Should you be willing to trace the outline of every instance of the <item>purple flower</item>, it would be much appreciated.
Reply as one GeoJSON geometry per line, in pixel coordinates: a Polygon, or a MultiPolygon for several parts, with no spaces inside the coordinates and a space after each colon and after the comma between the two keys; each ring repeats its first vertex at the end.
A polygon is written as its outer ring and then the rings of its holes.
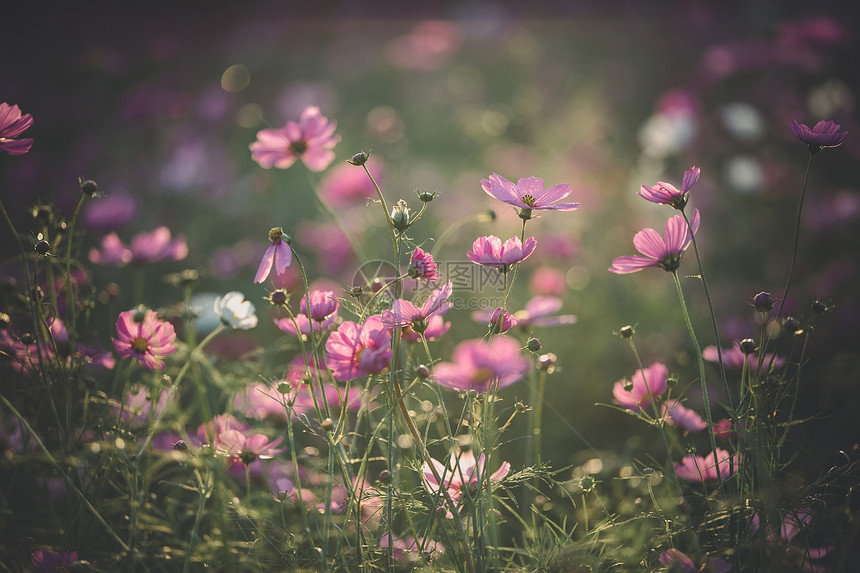
{"type": "Polygon", "coordinates": [[[340,381],[347,381],[371,374],[378,373],[387,367],[391,357],[390,340],[390,334],[378,315],[367,317],[364,323],[360,325],[351,321],[343,322],[336,332],[332,333],[326,343],[326,362],[333,373],[333,377],[340,381]]]}
{"type": "Polygon", "coordinates": [[[21,155],[28,152],[34,141],[32,138],[18,139],[14,139],[29,128],[33,123],[34,120],[30,114],[22,115],[18,105],[12,105],[2,102],[0,105],[0,149],[10,155],[21,155]]]}
{"type": "Polygon", "coordinates": [[[443,314],[452,306],[447,301],[451,294],[453,286],[450,280],[445,285],[433,291],[420,308],[408,301],[399,298],[392,303],[392,308],[383,312],[381,319],[384,325],[389,328],[411,326],[414,331],[421,333],[427,328],[429,319],[434,316],[443,314]]]}
{"type": "Polygon", "coordinates": [[[265,129],[258,132],[256,141],[250,145],[253,159],[266,169],[273,167],[284,169],[290,167],[298,158],[312,171],[322,171],[334,160],[335,155],[332,150],[341,138],[334,135],[336,123],[321,115],[319,108],[308,105],[304,110],[298,123],[289,120],[283,129],[265,129]]]}
{"type": "Polygon", "coordinates": [[[662,553],[658,558],[661,564],[669,566],[669,571],[679,573],[694,573],[700,571],[710,571],[714,573],[726,573],[732,570],[731,564],[720,558],[711,558],[703,559],[701,568],[696,567],[695,563],[685,554],[679,550],[672,548],[662,553]]]}
{"type": "Polygon", "coordinates": [[[177,349],[175,342],[176,335],[172,324],[159,319],[154,311],[150,310],[134,309],[120,313],[116,324],[118,337],[113,340],[114,347],[119,355],[123,357],[134,357],[141,365],[150,370],[164,369],[163,357],[172,353],[177,349]]]}
{"type": "Polygon", "coordinates": [[[467,253],[467,257],[474,263],[499,269],[505,272],[513,265],[529,257],[535,250],[538,241],[533,237],[526,239],[524,245],[518,237],[513,237],[502,243],[498,237],[491,235],[478,238],[473,244],[472,251],[467,253]]]}
{"type": "MultiPolygon", "coordinates": [[[[758,366],[758,358],[754,356],[748,359],[736,342],[735,344],[728,348],[723,348],[722,353],[723,363],[726,368],[742,368],[745,360],[752,369],[758,366]]],[[[712,345],[703,349],[702,354],[704,359],[713,362],[719,362],[719,356],[716,346],[712,345]]],[[[778,368],[784,365],[785,358],[769,354],[765,354],[762,364],[765,366],[769,365],[773,359],[773,366],[778,368]]]]}
{"type": "Polygon", "coordinates": [[[668,367],[658,361],[643,370],[637,370],[632,377],[632,382],[622,380],[615,383],[613,387],[613,395],[617,403],[628,410],[637,411],[647,407],[667,390],[668,367]]]}
{"type": "Polygon", "coordinates": [[[418,279],[424,279],[430,281],[435,281],[441,279],[438,271],[438,267],[431,254],[427,253],[420,248],[416,248],[411,257],[408,272],[409,276],[418,279]]]}
{"type": "Polygon", "coordinates": [[[183,237],[172,238],[170,230],[165,226],[161,226],[150,232],[141,233],[133,237],[129,246],[125,245],[113,231],[102,238],[101,250],[93,249],[89,250],[89,258],[92,263],[122,266],[130,262],[135,263],[152,263],[167,260],[175,261],[184,259],[188,254],[188,245],[183,237]]]}
{"type": "Polygon", "coordinates": [[[508,337],[501,335],[492,337],[489,341],[482,339],[467,340],[458,345],[453,354],[453,362],[437,364],[434,370],[437,382],[444,387],[465,392],[471,390],[484,393],[494,388],[502,388],[513,384],[524,376],[530,365],[529,361],[521,355],[519,343],[508,337]]]}
{"type": "Polygon", "coordinates": [[[246,435],[241,430],[231,429],[220,433],[215,443],[216,451],[238,458],[243,463],[247,465],[258,459],[271,459],[276,455],[284,452],[287,448],[278,448],[284,438],[280,437],[270,441],[268,437],[262,434],[246,435]]]}
{"type": "Polygon", "coordinates": [[[681,190],[666,182],[659,182],[653,187],[649,187],[642,185],[638,194],[645,199],[654,203],[669,205],[678,210],[683,210],[687,203],[688,199],[687,195],[689,191],[699,178],[700,169],[694,165],[690,170],[686,171],[683,177],[681,190]]]}
{"type": "Polygon", "coordinates": [[[289,334],[296,335],[300,334],[309,335],[312,327],[314,332],[318,332],[333,323],[337,316],[339,304],[332,290],[313,290],[302,298],[300,305],[303,313],[296,314],[294,318],[284,318],[273,321],[281,330],[289,334]],[[310,304],[307,303],[310,297],[310,304]]]}
{"type": "Polygon", "coordinates": [[[522,178],[515,184],[496,174],[491,174],[488,180],[481,180],[482,187],[487,194],[506,203],[521,208],[520,216],[524,219],[530,219],[532,210],[550,210],[571,211],[579,207],[579,203],[557,203],[572,192],[571,187],[565,183],[546,188],[542,179],[534,177],[522,178]]]}
{"type": "Polygon", "coordinates": [[[663,416],[665,416],[666,422],[674,426],[678,426],[689,432],[694,432],[699,431],[707,427],[707,422],[695,411],[684,406],[677,400],[673,400],[663,405],[663,416]]]}
{"type": "Polygon", "coordinates": [[[69,566],[73,563],[78,560],[78,552],[56,552],[48,550],[42,550],[31,554],[30,559],[34,573],[47,573],[64,572],[70,570],[69,566]]]}
{"type": "MultiPolygon", "coordinates": [[[[480,453],[477,459],[471,450],[452,453],[447,467],[433,458],[429,458],[424,464],[422,469],[424,486],[430,493],[435,494],[443,487],[448,490],[450,497],[456,502],[463,501],[481,489],[486,482],[484,453],[480,453]],[[434,466],[442,480],[441,485],[436,479],[431,469],[430,464],[434,466]]],[[[496,472],[490,475],[491,484],[500,482],[511,470],[510,462],[504,461],[496,472]]]]}
{"type": "MultiPolygon", "coordinates": [[[[635,246],[641,255],[622,256],[614,259],[612,265],[609,270],[618,274],[626,274],[636,272],[648,267],[657,266],[667,271],[672,272],[676,271],[680,264],[681,256],[692,241],[692,235],[683,216],[677,215],[668,220],[665,227],[665,237],[661,238],[655,229],[647,228],[635,234],[633,241],[635,246]]],[[[695,210],[691,224],[694,234],[698,229],[700,220],[698,210],[695,210]]]]}
{"type": "MultiPolygon", "coordinates": [[[[703,457],[695,455],[689,455],[684,457],[681,463],[674,463],[676,472],[679,478],[687,482],[698,483],[705,481],[712,481],[717,479],[717,475],[715,459],[719,460],[719,464],[720,476],[724,479],[730,475],[730,468],[729,455],[727,451],[717,447],[716,452],[716,458],[714,452],[710,452],[707,456],[703,457]]],[[[739,462],[739,456],[734,456],[733,468],[737,471],[739,462]]]]}
{"type": "Polygon", "coordinates": [[[842,131],[840,125],[830,121],[820,121],[811,129],[804,124],[800,124],[792,118],[789,122],[789,126],[793,134],[800,140],[805,143],[812,154],[815,154],[823,148],[836,147],[842,144],[847,134],[847,131],[842,131]]]}
{"type": "Polygon", "coordinates": [[[290,281],[286,271],[292,261],[292,252],[290,246],[283,238],[284,234],[282,228],[272,228],[269,232],[269,237],[271,244],[266,250],[254,279],[254,283],[261,283],[267,279],[274,269],[274,276],[272,281],[276,288],[283,286],[283,283],[290,281]]]}

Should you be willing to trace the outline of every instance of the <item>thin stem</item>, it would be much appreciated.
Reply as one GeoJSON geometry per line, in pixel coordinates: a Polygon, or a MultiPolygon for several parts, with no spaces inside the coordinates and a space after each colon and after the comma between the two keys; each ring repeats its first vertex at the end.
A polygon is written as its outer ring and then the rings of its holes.
{"type": "MultiPolygon", "coordinates": [[[[77,205],[73,216],[71,220],[67,237],[66,266],[66,296],[70,325],[68,329],[70,340],[70,345],[73,350],[75,346],[75,340],[77,335],[76,324],[77,315],[75,303],[76,297],[74,291],[74,284],[71,274],[71,256],[76,224],[81,208],[87,198],[86,194],[82,192],[81,197],[77,205]]],[[[72,354],[74,361],[74,351],[72,354]]]]}
{"type": "Polygon", "coordinates": [[[683,316],[696,352],[696,356],[699,368],[700,381],[702,390],[704,407],[708,426],[708,431],[715,462],[715,468],[719,484],[723,482],[720,470],[720,466],[717,454],[713,423],[705,375],[704,361],[699,343],[692,325],[684,297],[679,277],[676,270],[672,272],[678,294],[683,316]]]}
{"type": "Polygon", "coordinates": [[[802,213],[808,182],[810,172],[814,154],[810,154],[804,179],[801,197],[798,209],[792,257],[788,278],[786,284],[776,317],[777,322],[781,316],[784,306],[791,284],[795,267],[799,243],[799,238],[801,225],[802,213]]]}

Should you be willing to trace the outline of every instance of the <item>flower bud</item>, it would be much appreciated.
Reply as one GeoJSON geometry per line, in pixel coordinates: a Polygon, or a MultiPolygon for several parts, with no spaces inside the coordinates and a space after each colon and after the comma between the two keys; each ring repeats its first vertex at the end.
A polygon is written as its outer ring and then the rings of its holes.
{"type": "Polygon", "coordinates": [[[678,381],[678,379],[677,375],[672,374],[674,375],[667,376],[666,382],[668,387],[672,388],[677,385],[678,381]]]}
{"type": "Polygon", "coordinates": [[[279,501],[283,502],[287,500],[287,495],[286,491],[280,491],[276,493],[276,497],[279,501]]]}
{"type": "Polygon", "coordinates": [[[421,191],[417,193],[418,197],[423,203],[428,203],[434,200],[437,195],[437,191],[430,192],[428,191],[421,191]]]}
{"type": "Polygon", "coordinates": [[[392,223],[395,229],[402,231],[406,230],[409,226],[410,211],[405,200],[399,200],[398,202],[392,210],[391,215],[392,223]]]}
{"type": "Polygon", "coordinates": [[[334,423],[332,419],[331,418],[327,418],[322,421],[321,425],[323,429],[327,432],[329,432],[333,431],[334,427],[334,423]]]}
{"type": "Polygon", "coordinates": [[[536,352],[540,350],[541,346],[541,341],[537,338],[529,338],[526,346],[528,350],[532,352],[536,352]]]}
{"type": "Polygon", "coordinates": [[[488,324],[488,326],[493,334],[500,334],[504,333],[517,324],[516,318],[505,310],[500,307],[500,308],[495,309],[488,324]]]}
{"type": "Polygon", "coordinates": [[[774,308],[776,301],[770,293],[766,292],[761,292],[753,297],[753,305],[757,312],[766,313],[774,308]]]}
{"type": "Polygon", "coordinates": [[[798,320],[791,316],[789,316],[784,319],[783,323],[783,327],[784,331],[793,334],[797,334],[801,333],[802,329],[800,324],[798,320]]]}
{"type": "Polygon", "coordinates": [[[269,299],[272,305],[281,307],[285,306],[289,298],[288,293],[283,289],[277,289],[270,294],[269,299]]]}
{"type": "Polygon", "coordinates": [[[286,394],[292,391],[292,385],[286,381],[282,381],[277,384],[276,389],[278,393],[282,394],[286,394]]]}
{"type": "Polygon", "coordinates": [[[350,287],[347,291],[348,294],[356,298],[360,297],[362,295],[363,291],[362,287],[360,285],[357,285],[350,287]]]}
{"type": "Polygon", "coordinates": [[[750,338],[746,338],[739,342],[739,347],[742,352],[746,355],[750,355],[756,351],[756,345],[754,340],[750,338]]]}
{"type": "Polygon", "coordinates": [[[183,440],[179,439],[181,440],[176,441],[172,446],[173,451],[186,452],[188,451],[188,447],[187,443],[183,440]]]}
{"type": "Polygon", "coordinates": [[[419,378],[424,379],[428,378],[430,375],[430,369],[426,365],[422,364],[416,368],[416,374],[419,378]]]}
{"type": "Polygon", "coordinates": [[[619,334],[622,338],[627,339],[632,338],[635,333],[634,327],[627,325],[620,329],[619,334]]]}
{"type": "Polygon", "coordinates": [[[362,166],[366,163],[369,158],[369,153],[362,151],[355,154],[348,162],[349,163],[356,166],[362,166]]]}
{"type": "Polygon", "coordinates": [[[580,486],[585,493],[589,492],[593,490],[596,485],[596,481],[592,476],[586,475],[581,478],[580,482],[580,486]]]}
{"type": "Polygon", "coordinates": [[[36,252],[41,255],[46,255],[49,251],[51,246],[49,242],[43,239],[36,243],[35,248],[36,252]]]}
{"type": "Polygon", "coordinates": [[[50,219],[52,215],[52,207],[49,205],[36,205],[31,211],[32,216],[36,219],[43,223],[47,223],[50,219]]]}
{"type": "Polygon", "coordinates": [[[31,333],[24,333],[19,338],[20,342],[26,346],[29,346],[35,344],[35,339],[31,333]]]}
{"type": "Polygon", "coordinates": [[[815,300],[812,304],[812,309],[814,313],[819,314],[823,314],[833,309],[821,300],[815,300]]]}
{"type": "Polygon", "coordinates": [[[624,391],[629,392],[631,392],[633,388],[633,384],[632,380],[625,380],[623,386],[624,391]]]}
{"type": "Polygon", "coordinates": [[[92,198],[96,196],[98,192],[98,185],[96,181],[89,179],[84,180],[83,178],[79,178],[79,183],[81,192],[85,195],[92,198]]]}
{"type": "Polygon", "coordinates": [[[133,317],[133,321],[137,323],[141,323],[145,320],[146,316],[146,309],[143,305],[139,305],[135,310],[133,317]]]}
{"type": "Polygon", "coordinates": [[[523,402],[521,401],[517,401],[514,405],[515,409],[517,413],[524,413],[530,411],[532,408],[523,402]]]}
{"type": "Polygon", "coordinates": [[[380,472],[378,477],[378,481],[384,484],[390,484],[391,482],[391,473],[386,469],[380,472]]]}

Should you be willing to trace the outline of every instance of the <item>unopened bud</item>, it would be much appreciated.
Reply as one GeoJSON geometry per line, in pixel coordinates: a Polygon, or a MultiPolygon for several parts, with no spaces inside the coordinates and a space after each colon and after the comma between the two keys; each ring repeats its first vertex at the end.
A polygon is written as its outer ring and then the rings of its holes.
{"type": "Polygon", "coordinates": [[[390,484],[391,482],[391,473],[386,469],[380,472],[378,477],[378,481],[384,484],[390,484]]]}
{"type": "Polygon", "coordinates": [[[667,377],[666,382],[668,387],[671,388],[677,385],[678,381],[678,377],[675,375],[671,375],[667,377]]]}
{"type": "Polygon", "coordinates": [[[812,309],[814,313],[819,314],[823,314],[827,312],[832,309],[827,304],[820,300],[815,300],[812,304],[812,309]]]}
{"type": "Polygon", "coordinates": [[[51,246],[49,242],[43,239],[36,243],[35,248],[36,252],[42,255],[46,255],[49,251],[51,246]]]}
{"type": "Polygon", "coordinates": [[[528,350],[532,352],[536,352],[540,350],[541,346],[541,341],[537,338],[529,338],[526,346],[528,350]]]}
{"type": "Polygon", "coordinates": [[[633,384],[632,380],[625,380],[623,384],[623,390],[627,392],[631,392],[633,388],[633,384]]]}
{"type": "Polygon", "coordinates": [[[596,481],[592,476],[586,475],[581,478],[580,482],[580,486],[584,492],[589,492],[594,489],[596,485],[596,481]]]}
{"type": "Polygon", "coordinates": [[[277,384],[276,389],[278,393],[283,394],[288,394],[292,389],[292,385],[286,381],[282,381],[277,384]]]}
{"type": "Polygon", "coordinates": [[[139,305],[135,310],[135,312],[132,317],[134,322],[138,323],[142,323],[146,317],[146,309],[143,305],[139,305]]]}
{"type": "Polygon", "coordinates": [[[622,338],[628,339],[632,338],[635,333],[634,329],[631,325],[626,325],[620,329],[619,333],[622,338]]]}
{"type": "Polygon", "coordinates": [[[347,291],[349,295],[350,295],[357,298],[361,296],[363,292],[362,286],[356,285],[354,286],[353,286],[347,291]]]}
{"type": "Polygon", "coordinates": [[[366,163],[369,158],[369,153],[362,151],[355,154],[348,162],[349,163],[356,166],[362,166],[366,163]]]}
{"type": "Polygon", "coordinates": [[[172,446],[173,451],[186,452],[188,451],[188,447],[187,443],[183,440],[179,439],[181,440],[176,441],[172,446]]]}
{"type": "Polygon", "coordinates": [[[424,379],[428,378],[430,375],[430,369],[426,365],[422,364],[416,368],[416,374],[419,378],[424,379]]]}
{"type": "Polygon", "coordinates": [[[761,292],[753,297],[753,307],[759,312],[766,313],[773,309],[776,302],[772,295],[767,292],[761,292]]]}
{"type": "Polygon", "coordinates": [[[434,200],[437,195],[436,191],[431,192],[427,191],[422,191],[417,193],[419,199],[424,203],[428,203],[434,200]]]}
{"type": "Polygon", "coordinates": [[[84,180],[83,178],[79,178],[79,183],[81,192],[85,195],[90,197],[94,197],[98,192],[99,187],[96,181],[89,179],[84,180]]]}
{"type": "Polygon", "coordinates": [[[753,354],[756,350],[756,344],[754,340],[750,338],[746,338],[739,342],[739,347],[742,352],[746,355],[753,354]]]}
{"type": "Polygon", "coordinates": [[[801,331],[801,326],[799,322],[796,318],[789,316],[784,319],[783,324],[783,329],[787,332],[791,334],[799,334],[801,331]]]}
{"type": "Polygon", "coordinates": [[[334,428],[334,423],[331,418],[325,418],[321,423],[322,428],[327,432],[331,432],[334,428]]]}
{"type": "Polygon", "coordinates": [[[399,200],[398,202],[392,210],[391,215],[392,223],[395,229],[399,231],[403,231],[409,227],[410,211],[405,201],[399,200]]]}

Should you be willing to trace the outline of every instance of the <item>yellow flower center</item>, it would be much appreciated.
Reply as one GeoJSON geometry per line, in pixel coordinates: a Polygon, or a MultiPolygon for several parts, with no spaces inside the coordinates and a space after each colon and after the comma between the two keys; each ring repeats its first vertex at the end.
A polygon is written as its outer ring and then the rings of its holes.
{"type": "Polygon", "coordinates": [[[527,194],[522,197],[522,202],[532,208],[534,207],[535,203],[535,199],[532,195],[528,194],[527,194]]]}
{"type": "Polygon", "coordinates": [[[149,343],[146,339],[140,338],[135,338],[131,344],[132,348],[136,353],[141,354],[145,354],[150,347],[149,343]]]}

